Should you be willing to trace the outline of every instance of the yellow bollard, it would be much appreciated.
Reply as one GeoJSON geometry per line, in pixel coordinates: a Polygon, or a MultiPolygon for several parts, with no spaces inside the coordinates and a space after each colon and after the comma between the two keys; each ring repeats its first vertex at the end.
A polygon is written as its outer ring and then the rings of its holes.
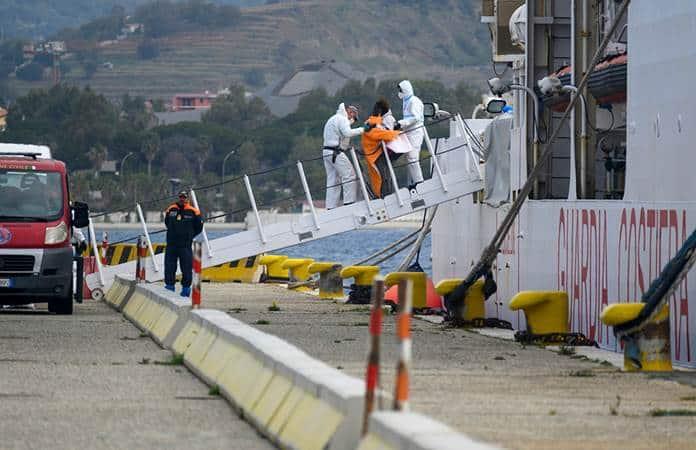
{"type": "Polygon", "coordinates": [[[341,270],[340,275],[341,279],[354,278],[354,282],[351,286],[347,303],[356,304],[370,304],[371,300],[372,284],[375,277],[379,274],[380,268],[377,266],[347,266],[341,270]]]}
{"type": "MultiPolygon", "coordinates": [[[[485,298],[483,290],[484,284],[484,280],[477,280],[468,290],[464,302],[464,310],[461,318],[466,324],[478,319],[485,319],[485,298]]],[[[435,287],[437,294],[443,296],[446,304],[448,304],[448,297],[461,283],[463,279],[446,279],[439,282],[435,287]]]]}
{"type": "Polygon", "coordinates": [[[266,255],[262,255],[259,260],[259,265],[266,266],[265,275],[262,281],[266,282],[287,283],[289,280],[289,273],[288,269],[282,267],[283,263],[289,258],[284,255],[266,255]]]}
{"type": "Polygon", "coordinates": [[[519,309],[524,311],[527,324],[527,332],[531,335],[540,335],[556,333],[568,333],[568,297],[566,292],[556,291],[521,291],[513,297],[509,304],[509,308],[514,311],[519,309]]]}
{"type": "Polygon", "coordinates": [[[333,262],[317,262],[310,265],[308,269],[310,274],[314,274],[318,273],[320,277],[319,282],[319,297],[323,299],[341,299],[345,296],[343,288],[342,279],[340,275],[342,268],[341,264],[333,262]]]}
{"type": "Polygon", "coordinates": [[[396,285],[402,280],[412,280],[413,284],[413,303],[412,305],[413,309],[419,309],[426,308],[427,306],[426,288],[427,274],[423,272],[391,272],[385,278],[385,286],[390,287],[396,285]]]}
{"type": "MultiPolygon", "coordinates": [[[[665,304],[657,315],[639,330],[629,335],[621,336],[624,347],[624,371],[672,371],[670,336],[669,304],[665,304]]],[[[607,306],[602,312],[600,317],[603,323],[609,326],[617,326],[636,319],[646,305],[642,303],[622,303],[607,306]]]]}
{"type": "Polygon", "coordinates": [[[314,261],[313,259],[305,258],[289,258],[282,263],[281,268],[289,270],[289,280],[288,289],[291,289],[301,291],[311,291],[313,290],[306,282],[310,279],[309,267],[314,261]]]}

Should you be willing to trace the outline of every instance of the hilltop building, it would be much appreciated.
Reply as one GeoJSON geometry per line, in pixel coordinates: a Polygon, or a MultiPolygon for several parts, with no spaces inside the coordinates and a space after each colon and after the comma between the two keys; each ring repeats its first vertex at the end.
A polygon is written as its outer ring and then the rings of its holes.
{"type": "Polygon", "coordinates": [[[172,111],[199,110],[208,110],[218,95],[206,91],[203,93],[187,93],[175,94],[172,99],[171,108],[172,111]]]}
{"type": "Polygon", "coordinates": [[[330,95],[335,95],[349,80],[357,80],[362,81],[366,78],[365,74],[352,68],[350,65],[333,60],[323,61],[302,65],[287,76],[259,91],[255,95],[261,98],[268,106],[273,114],[279,117],[285,116],[295,111],[301,98],[313,90],[323,88],[330,95]]]}

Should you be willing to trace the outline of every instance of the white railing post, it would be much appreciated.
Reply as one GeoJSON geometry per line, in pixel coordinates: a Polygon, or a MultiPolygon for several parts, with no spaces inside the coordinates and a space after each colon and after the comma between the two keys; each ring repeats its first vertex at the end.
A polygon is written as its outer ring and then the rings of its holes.
{"type": "Polygon", "coordinates": [[[381,144],[384,158],[385,158],[392,181],[392,183],[397,200],[400,207],[404,207],[404,202],[400,194],[399,189],[398,181],[386,147],[384,141],[381,141],[381,144]]]}
{"type": "Polygon", "coordinates": [[[263,244],[267,242],[263,228],[255,199],[251,186],[249,178],[247,175],[244,175],[244,181],[245,185],[252,208],[254,212],[260,237],[263,244]]]}
{"type": "Polygon", "coordinates": [[[477,149],[475,149],[472,145],[471,139],[465,128],[464,120],[458,113],[454,121],[459,127],[462,134],[465,139],[469,152],[469,156],[471,159],[471,165],[474,167],[467,167],[471,170],[475,170],[479,179],[483,179],[483,175],[481,172],[479,165],[480,165],[479,161],[484,159],[484,155],[477,149]]]}
{"type": "Polygon", "coordinates": [[[159,272],[159,267],[156,260],[154,251],[143,213],[142,209],[139,203],[136,203],[136,211],[140,220],[146,240],[155,272],[159,272]]]}
{"type": "Polygon", "coordinates": [[[97,268],[100,286],[104,287],[103,267],[97,244],[96,236],[92,219],[89,217],[88,227],[90,238],[91,243],[95,257],[97,268]]]}
{"type": "Polygon", "coordinates": [[[370,200],[360,166],[354,147],[351,147],[350,151],[352,157],[356,172],[363,196],[367,206],[368,212],[370,216],[374,215],[374,211],[372,206],[370,200]]]}
{"type": "Polygon", "coordinates": [[[444,192],[449,192],[442,172],[430,139],[427,129],[424,126],[425,141],[429,152],[432,158],[434,167],[437,175],[440,181],[442,188],[444,192]]]}
{"type": "Polygon", "coordinates": [[[307,181],[302,162],[298,160],[297,165],[302,185],[305,192],[306,198],[309,204],[310,210],[315,224],[316,230],[320,230],[320,226],[318,217],[307,181]]]}
{"type": "MultiPolygon", "coordinates": [[[[204,241],[206,245],[207,253],[208,258],[211,258],[213,255],[212,249],[205,228],[205,224],[201,233],[204,241]]],[[[196,209],[200,210],[195,191],[191,188],[190,192],[192,204],[196,209]]]]}

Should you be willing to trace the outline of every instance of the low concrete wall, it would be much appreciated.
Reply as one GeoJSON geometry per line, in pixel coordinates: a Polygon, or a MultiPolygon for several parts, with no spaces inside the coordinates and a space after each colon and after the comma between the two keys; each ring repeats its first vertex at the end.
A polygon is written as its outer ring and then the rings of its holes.
{"type": "Polygon", "coordinates": [[[300,349],[277,337],[260,331],[218,310],[190,310],[189,304],[176,294],[154,285],[138,284],[129,278],[118,276],[106,296],[107,303],[123,311],[125,316],[162,346],[183,357],[184,364],[210,386],[217,386],[222,394],[238,412],[274,443],[282,448],[328,450],[413,448],[418,449],[480,449],[487,448],[424,416],[401,413],[374,413],[371,418],[369,435],[360,441],[365,392],[364,382],[311,357],[300,349]],[[437,436],[445,433],[448,440],[438,440],[437,436]]]}

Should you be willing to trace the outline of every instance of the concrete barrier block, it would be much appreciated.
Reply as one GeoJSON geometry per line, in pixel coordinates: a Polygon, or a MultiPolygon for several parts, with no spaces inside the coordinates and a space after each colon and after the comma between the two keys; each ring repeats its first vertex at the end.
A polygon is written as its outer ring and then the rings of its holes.
{"type": "Polygon", "coordinates": [[[202,377],[205,382],[212,386],[217,384],[220,375],[225,366],[230,359],[238,357],[240,351],[239,347],[235,346],[225,339],[218,333],[214,342],[201,362],[200,371],[202,377]]]}
{"type": "Polygon", "coordinates": [[[128,300],[123,309],[123,313],[126,318],[134,322],[135,322],[135,316],[138,311],[143,305],[145,301],[146,297],[141,291],[135,290],[128,300]]]}
{"type": "MultiPolygon", "coordinates": [[[[118,284],[126,288],[121,290],[118,296],[112,298],[112,300],[107,302],[115,308],[121,312],[125,306],[134,292],[136,285],[134,276],[124,275],[117,275],[115,280],[118,280],[118,284]]],[[[116,284],[116,281],[113,283],[116,284]]]]}
{"type": "Polygon", "coordinates": [[[375,434],[370,433],[361,440],[357,450],[399,450],[399,449],[390,445],[383,441],[375,434]]]}
{"type": "Polygon", "coordinates": [[[276,373],[273,376],[265,390],[253,408],[247,414],[249,421],[265,434],[268,434],[267,429],[272,419],[289,394],[293,386],[291,381],[287,378],[276,373]]]}
{"type": "Polygon", "coordinates": [[[197,320],[193,314],[190,314],[189,317],[182,330],[174,340],[172,344],[172,349],[175,354],[183,355],[193,342],[201,330],[200,320],[197,320]]]}
{"type": "Polygon", "coordinates": [[[286,447],[307,450],[324,450],[343,419],[343,415],[327,403],[307,393],[300,401],[294,409],[287,422],[280,434],[279,439],[281,446],[286,447]]]}
{"type": "Polygon", "coordinates": [[[105,302],[110,305],[114,307],[120,302],[120,299],[123,295],[127,287],[120,279],[116,278],[114,282],[111,286],[107,291],[104,297],[105,302]]]}
{"type": "Polygon", "coordinates": [[[169,291],[158,285],[148,285],[147,289],[150,290],[157,302],[162,305],[165,310],[170,311],[174,316],[170,314],[166,314],[166,318],[161,324],[160,321],[155,325],[156,333],[153,333],[153,338],[161,345],[165,348],[171,349],[175,340],[182,331],[189,319],[189,312],[191,309],[190,301],[181,297],[176,293],[169,291]],[[170,327],[169,323],[173,318],[174,322],[170,327]]]}
{"type": "MultiPolygon", "coordinates": [[[[368,436],[374,436],[390,448],[412,450],[496,450],[495,446],[479,443],[435,420],[421,414],[389,411],[374,412],[370,417],[368,436]]],[[[361,443],[358,448],[363,448],[361,443]]]]}
{"type": "Polygon", "coordinates": [[[272,371],[250,353],[241,348],[235,357],[229,360],[218,377],[218,385],[224,396],[230,400],[235,408],[243,412],[251,411],[269,383],[272,376],[272,371]]]}
{"type": "Polygon", "coordinates": [[[284,399],[269,423],[266,432],[273,442],[279,443],[280,435],[297,406],[303,398],[307,397],[309,394],[304,391],[297,386],[293,386],[288,394],[284,399]]]}
{"type": "Polygon", "coordinates": [[[197,375],[202,376],[200,371],[201,363],[202,362],[217,336],[217,331],[213,328],[203,326],[189,347],[184,353],[184,364],[197,375]]]}

